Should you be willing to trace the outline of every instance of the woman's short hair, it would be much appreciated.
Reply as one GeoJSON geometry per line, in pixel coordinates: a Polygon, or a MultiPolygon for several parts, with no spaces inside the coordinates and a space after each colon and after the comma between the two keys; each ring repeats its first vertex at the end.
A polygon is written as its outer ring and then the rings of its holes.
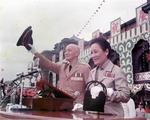
{"type": "Polygon", "coordinates": [[[92,39],[90,43],[90,46],[93,44],[97,43],[102,49],[104,51],[106,51],[108,48],[109,53],[108,56],[109,58],[109,55],[112,49],[111,48],[110,44],[105,38],[101,37],[93,39],[92,39]]]}
{"type": "Polygon", "coordinates": [[[119,63],[118,64],[119,60],[119,55],[116,51],[111,48],[110,44],[105,38],[101,37],[97,38],[96,38],[92,40],[91,39],[90,46],[95,43],[96,43],[100,46],[103,51],[104,51],[108,50],[109,52],[107,56],[114,64],[118,65],[119,63]]]}

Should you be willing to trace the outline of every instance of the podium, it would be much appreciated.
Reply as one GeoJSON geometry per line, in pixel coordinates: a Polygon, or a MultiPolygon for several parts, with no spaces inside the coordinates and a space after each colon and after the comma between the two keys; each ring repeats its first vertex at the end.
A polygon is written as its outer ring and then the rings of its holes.
{"type": "Polygon", "coordinates": [[[49,86],[51,90],[55,97],[42,98],[38,98],[28,97],[23,98],[23,102],[22,100],[23,105],[25,105],[33,110],[40,110],[55,111],[63,111],[63,110],[67,111],[71,111],[73,107],[73,104],[74,98],[64,92],[57,88],[49,84],[48,86],[49,86]]]}

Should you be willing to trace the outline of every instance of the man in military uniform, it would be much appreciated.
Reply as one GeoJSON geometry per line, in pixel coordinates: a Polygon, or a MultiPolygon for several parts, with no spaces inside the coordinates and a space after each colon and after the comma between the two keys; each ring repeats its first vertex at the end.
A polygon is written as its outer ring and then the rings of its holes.
{"type": "Polygon", "coordinates": [[[90,69],[89,65],[85,64],[79,62],[78,57],[80,53],[80,50],[78,46],[74,44],[70,44],[66,47],[65,51],[64,56],[65,54],[65,60],[61,63],[53,63],[53,62],[49,60],[45,57],[37,52],[36,53],[33,47],[32,47],[31,51],[33,52],[36,57],[40,58],[40,65],[47,69],[48,69],[58,74],[59,74],[58,88],[70,95],[74,98],[75,98],[75,102],[80,103],[84,102],[83,101],[84,92],[85,84],[89,74],[90,70],[90,69]]]}
{"type": "MultiPolygon", "coordinates": [[[[84,64],[79,62],[78,57],[80,53],[80,49],[79,49],[78,45],[74,44],[70,44],[66,47],[64,55],[65,55],[65,60],[61,63],[54,63],[48,59],[43,55],[37,52],[34,47],[30,44],[26,44],[22,43],[25,48],[35,55],[35,57],[39,58],[40,59],[39,62],[40,66],[45,68],[59,75],[58,88],[75,98],[75,102],[73,103],[83,103],[84,91],[86,81],[88,77],[90,71],[90,67],[88,64],[84,64]]],[[[30,36],[28,36],[28,31],[31,36],[32,32],[31,30],[31,34],[30,34],[30,30],[27,31],[25,29],[25,34],[23,33],[19,40],[17,44],[19,46],[21,41],[25,42],[31,40],[30,36]],[[23,40],[24,39],[26,40],[23,40]]],[[[30,29],[29,27],[28,29],[30,29]]],[[[31,43],[33,43],[32,41],[31,43]]]]}

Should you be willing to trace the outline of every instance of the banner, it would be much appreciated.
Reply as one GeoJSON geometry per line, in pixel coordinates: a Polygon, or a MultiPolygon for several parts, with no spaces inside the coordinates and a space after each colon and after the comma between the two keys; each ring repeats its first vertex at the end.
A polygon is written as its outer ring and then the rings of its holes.
{"type": "Polygon", "coordinates": [[[136,22],[137,26],[139,26],[143,24],[148,21],[148,14],[144,13],[142,10],[142,8],[145,4],[142,5],[136,8],[136,22]]]}
{"type": "Polygon", "coordinates": [[[119,18],[111,22],[110,27],[111,33],[111,37],[115,36],[116,35],[120,34],[121,30],[121,18],[119,18]]]}
{"type": "Polygon", "coordinates": [[[59,55],[59,61],[62,61],[64,59],[63,56],[63,50],[60,50],[59,55]]]}
{"type": "Polygon", "coordinates": [[[142,81],[140,82],[144,81],[142,82],[146,81],[149,81],[150,83],[150,72],[149,71],[147,72],[135,73],[135,82],[137,82],[142,81]]]}
{"type": "Polygon", "coordinates": [[[101,33],[99,29],[98,29],[92,33],[92,39],[97,38],[101,35],[101,33]]]}
{"type": "Polygon", "coordinates": [[[79,41],[78,39],[78,45],[80,49],[80,53],[84,51],[84,40],[80,39],[79,41]]]}

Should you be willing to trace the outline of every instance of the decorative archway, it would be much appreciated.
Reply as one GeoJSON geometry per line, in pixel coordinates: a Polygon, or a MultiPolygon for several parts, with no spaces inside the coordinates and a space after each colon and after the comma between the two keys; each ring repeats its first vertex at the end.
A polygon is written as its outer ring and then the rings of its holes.
{"type": "Polygon", "coordinates": [[[146,41],[150,40],[150,34],[147,32],[140,34],[135,36],[132,38],[120,41],[119,43],[112,42],[111,45],[114,50],[119,54],[120,60],[120,66],[127,75],[127,79],[129,83],[133,84],[134,80],[133,82],[133,72],[132,57],[132,51],[135,46],[140,39],[142,39],[146,41]]]}
{"type": "Polygon", "coordinates": [[[149,61],[147,60],[147,56],[149,53],[149,45],[148,41],[141,39],[135,44],[135,45],[132,51],[132,60],[133,70],[133,74],[134,82],[137,83],[139,82],[136,80],[136,76],[138,76],[135,74],[139,73],[142,74],[144,72],[148,72],[150,70],[149,61]]]}

